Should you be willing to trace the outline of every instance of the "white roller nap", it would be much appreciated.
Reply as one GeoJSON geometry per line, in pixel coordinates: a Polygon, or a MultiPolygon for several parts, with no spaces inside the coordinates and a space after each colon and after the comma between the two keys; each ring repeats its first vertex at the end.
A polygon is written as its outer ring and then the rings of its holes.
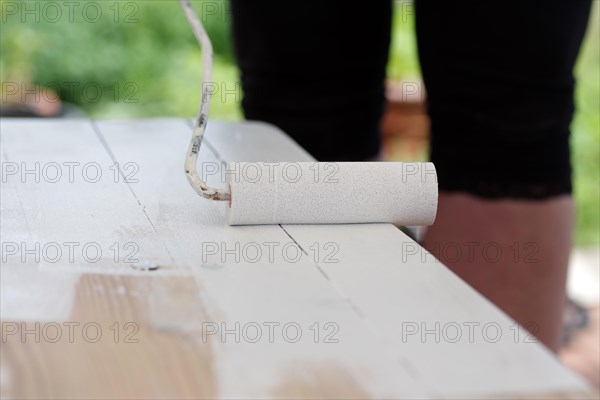
{"type": "Polygon", "coordinates": [[[231,201],[228,208],[228,221],[230,225],[273,224],[328,224],[351,223],[394,223],[402,225],[431,225],[435,219],[438,195],[436,170],[432,163],[373,162],[287,162],[275,163],[253,162],[233,162],[228,164],[226,177],[231,193],[231,201]]]}

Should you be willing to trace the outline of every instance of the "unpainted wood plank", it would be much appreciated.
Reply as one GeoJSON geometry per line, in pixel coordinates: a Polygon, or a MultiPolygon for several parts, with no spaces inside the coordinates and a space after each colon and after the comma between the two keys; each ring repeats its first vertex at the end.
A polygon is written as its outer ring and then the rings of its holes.
{"type": "Polygon", "coordinates": [[[198,321],[204,318],[195,281],[185,277],[170,277],[82,274],[75,284],[74,306],[67,321],[42,322],[2,321],[2,379],[1,392],[2,398],[36,399],[50,398],[71,399],[98,399],[183,398],[187,399],[214,398],[216,380],[211,344],[199,340],[201,327],[198,321]],[[156,320],[157,314],[152,303],[159,303],[162,308],[176,314],[170,316],[170,321],[156,320]]]}

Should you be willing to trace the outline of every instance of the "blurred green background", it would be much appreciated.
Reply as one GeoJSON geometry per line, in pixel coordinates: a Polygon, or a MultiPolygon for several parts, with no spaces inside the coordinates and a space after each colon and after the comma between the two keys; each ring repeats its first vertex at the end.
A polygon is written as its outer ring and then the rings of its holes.
{"type": "MultiPolygon", "coordinates": [[[[57,88],[62,100],[78,105],[87,115],[97,118],[125,118],[171,116],[194,117],[198,108],[200,77],[200,50],[176,0],[75,1],[72,7],[65,2],[15,1],[0,0],[1,13],[0,52],[0,77],[4,91],[9,83],[27,82],[57,88]]],[[[573,125],[572,149],[575,174],[575,196],[577,204],[577,220],[576,243],[580,245],[597,245],[600,240],[600,43],[598,2],[595,2],[592,19],[576,69],[578,84],[577,95],[577,112],[573,125]]],[[[241,90],[229,33],[230,7],[226,0],[208,1],[193,1],[213,42],[215,52],[213,81],[219,85],[219,92],[212,97],[211,117],[218,119],[239,119],[243,116],[240,108],[241,90]]],[[[413,13],[409,2],[395,2],[393,37],[388,75],[391,79],[412,81],[420,76],[416,50],[413,13]]]]}

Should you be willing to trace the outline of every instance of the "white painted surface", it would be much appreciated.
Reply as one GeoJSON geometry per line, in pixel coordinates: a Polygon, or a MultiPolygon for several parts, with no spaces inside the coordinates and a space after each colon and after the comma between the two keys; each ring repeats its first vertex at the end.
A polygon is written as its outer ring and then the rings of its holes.
{"type": "MultiPolygon", "coordinates": [[[[196,380],[213,381],[217,389],[210,397],[377,397],[487,397],[506,393],[513,397],[552,392],[579,393],[588,388],[536,343],[527,343],[523,331],[515,338],[514,324],[393,226],[385,224],[322,226],[226,226],[225,204],[209,202],[197,196],[188,185],[183,172],[183,161],[190,133],[189,125],[180,120],[107,121],[97,123],[97,137],[89,122],[1,120],[3,161],[31,161],[74,160],[137,165],[137,183],[66,184],[56,185],[14,181],[2,185],[2,241],[74,240],[107,243],[117,240],[138,242],[143,260],[161,265],[158,271],[142,273],[108,259],[92,266],[80,260],[60,265],[40,262],[23,263],[13,257],[2,264],[2,320],[63,320],[72,318],[74,291],[73,279],[100,273],[151,281],[133,291],[120,287],[91,296],[98,301],[109,300],[114,314],[134,300],[141,301],[151,330],[166,336],[167,342],[186,348],[188,353],[209,351],[210,375],[191,366],[167,388],[150,389],[149,395],[166,395],[196,380]],[[210,331],[216,326],[235,330],[236,322],[247,329],[270,322],[300,326],[303,336],[294,344],[278,330],[272,342],[262,339],[255,343],[243,337],[210,331]],[[495,343],[478,330],[470,342],[464,323],[496,323],[502,334],[495,343]],[[177,276],[194,281],[195,300],[160,277],[177,276]],[[433,329],[439,323],[440,342],[406,331],[417,326],[433,329]],[[8,295],[36,289],[37,295],[9,298],[10,308],[3,308],[8,295]],[[462,339],[452,343],[451,330],[455,323],[463,327],[462,339]],[[325,343],[325,335],[333,333],[337,343],[325,343]],[[317,344],[314,335],[315,323],[319,324],[317,344]]],[[[210,123],[200,159],[208,166],[222,165],[224,161],[311,161],[311,157],[282,133],[262,123],[210,123]]],[[[179,365],[169,353],[159,355],[166,365],[179,365]]],[[[2,359],[3,371],[10,371],[16,361],[2,359]]],[[[20,368],[36,368],[35,361],[24,358],[20,368]]],[[[73,378],[82,382],[95,377],[84,374],[73,378]]],[[[77,351],[84,356],[94,347],[84,346],[77,351]]],[[[43,368],[49,379],[59,371],[43,368]]],[[[207,180],[218,186],[221,178],[214,176],[207,180]]],[[[132,365],[136,359],[115,358],[132,365]]],[[[61,362],[48,355],[46,363],[61,362]]],[[[146,351],[161,351],[155,345],[146,351]]],[[[91,314],[101,310],[90,306],[91,314]]]]}
{"type": "Polygon", "coordinates": [[[167,266],[172,262],[142,210],[132,199],[131,194],[111,159],[96,136],[89,121],[83,120],[46,121],[34,120],[2,120],[0,128],[3,160],[2,193],[2,235],[3,251],[2,318],[8,320],[15,318],[50,321],[63,319],[71,310],[69,298],[70,289],[81,272],[105,273],[130,272],[134,260],[148,258],[167,266]],[[34,273],[39,279],[31,279],[34,273]]]}

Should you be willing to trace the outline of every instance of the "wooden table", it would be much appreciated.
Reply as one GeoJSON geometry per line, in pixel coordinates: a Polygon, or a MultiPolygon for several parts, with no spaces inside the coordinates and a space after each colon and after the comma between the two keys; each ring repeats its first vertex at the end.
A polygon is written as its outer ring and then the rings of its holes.
{"type": "MultiPolygon", "coordinates": [[[[225,226],[225,204],[202,200],[189,186],[183,174],[183,159],[191,132],[189,121],[175,119],[120,121],[1,119],[2,152],[1,230],[2,244],[1,292],[2,343],[0,380],[3,398],[228,398],[232,397],[399,398],[538,398],[543,395],[572,399],[590,395],[588,387],[524,331],[391,224],[373,224],[334,226],[225,226]]],[[[281,132],[266,124],[210,122],[201,158],[206,173],[228,161],[307,161],[313,158],[281,132]]],[[[208,180],[218,185],[222,178],[216,173],[208,180]]]]}

